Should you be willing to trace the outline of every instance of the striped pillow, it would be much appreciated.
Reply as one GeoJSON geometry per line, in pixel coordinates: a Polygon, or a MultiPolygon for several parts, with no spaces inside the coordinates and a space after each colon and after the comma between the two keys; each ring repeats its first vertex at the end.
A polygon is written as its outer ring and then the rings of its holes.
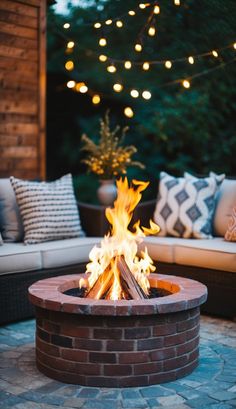
{"type": "Polygon", "coordinates": [[[78,210],[74,193],[71,174],[68,174],[53,182],[38,182],[22,180],[10,177],[10,180],[16,196],[17,201],[23,221],[24,231],[24,244],[33,244],[47,241],[64,239],[84,236],[81,226],[78,210]]]}

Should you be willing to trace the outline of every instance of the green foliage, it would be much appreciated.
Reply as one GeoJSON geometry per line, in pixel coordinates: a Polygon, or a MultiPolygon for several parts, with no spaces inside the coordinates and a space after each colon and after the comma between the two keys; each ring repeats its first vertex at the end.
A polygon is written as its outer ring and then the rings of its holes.
{"type": "Polygon", "coordinates": [[[108,40],[106,51],[97,45],[102,32],[85,23],[104,20],[109,17],[127,15],[128,10],[138,7],[136,0],[117,1],[107,0],[106,2],[97,1],[87,8],[71,7],[71,14],[67,20],[73,25],[69,32],[63,31],[62,26],[66,19],[56,15],[50,9],[48,19],[48,177],[55,177],[64,170],[72,172],[81,191],[81,199],[93,201],[94,195],[95,180],[86,174],[86,167],[83,163],[86,154],[81,151],[81,137],[83,133],[96,136],[98,119],[109,108],[112,123],[120,123],[122,127],[129,125],[129,132],[126,136],[127,144],[137,146],[137,159],[146,165],[145,169],[128,168],[128,176],[152,181],[148,191],[150,196],[155,197],[158,176],[162,169],[180,176],[186,170],[199,174],[205,174],[212,170],[236,176],[236,162],[234,157],[236,150],[236,83],[235,62],[223,66],[191,81],[191,88],[187,91],[178,84],[169,86],[164,84],[214,68],[221,63],[235,59],[235,51],[232,47],[221,51],[218,59],[211,57],[197,59],[193,65],[183,62],[175,63],[170,71],[161,66],[155,66],[145,73],[140,67],[125,71],[120,64],[116,74],[107,74],[106,65],[98,62],[98,54],[103,53],[109,55],[116,59],[166,60],[204,53],[212,49],[218,49],[235,41],[236,13],[236,0],[223,1],[217,0],[181,0],[182,7],[174,7],[173,0],[160,2],[161,13],[156,19],[157,35],[154,40],[143,34],[144,51],[141,56],[133,51],[133,46],[148,16],[148,10],[140,11],[132,18],[123,17],[124,29],[116,29],[114,25],[105,27],[105,33],[108,40]],[[87,82],[92,90],[102,96],[102,103],[96,107],[91,104],[91,95],[82,95],[66,89],[66,82],[70,79],[87,82]],[[151,101],[131,98],[128,91],[133,88],[152,91],[151,101]],[[70,38],[76,42],[75,51],[70,54],[65,54],[65,44],[70,38]],[[124,106],[132,106],[135,113],[134,119],[125,119],[123,112],[124,106]],[[65,72],[64,65],[68,59],[73,59],[76,69],[71,73],[65,72]],[[112,92],[112,87],[115,82],[122,82],[125,90],[119,94],[112,92]],[[105,6],[100,13],[97,7],[101,5],[105,6]]]}

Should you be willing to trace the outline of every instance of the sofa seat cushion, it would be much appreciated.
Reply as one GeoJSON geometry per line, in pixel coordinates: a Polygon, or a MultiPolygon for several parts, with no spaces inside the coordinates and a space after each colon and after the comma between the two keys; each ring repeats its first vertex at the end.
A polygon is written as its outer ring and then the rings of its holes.
{"type": "Polygon", "coordinates": [[[195,266],[199,267],[212,269],[225,271],[236,272],[236,243],[230,242],[225,241],[223,237],[217,237],[210,240],[205,239],[199,240],[187,240],[181,239],[174,247],[174,255],[175,263],[185,265],[195,266]]]}
{"type": "Polygon", "coordinates": [[[22,243],[4,243],[4,245],[0,247],[0,274],[13,273],[27,271],[32,271],[42,269],[67,266],[79,263],[83,263],[88,261],[89,253],[93,246],[100,243],[101,238],[86,237],[82,238],[78,238],[54,241],[30,245],[25,245],[22,243]]]}
{"type": "Polygon", "coordinates": [[[99,245],[101,238],[87,237],[79,238],[47,242],[43,243],[39,246],[42,258],[42,268],[51,268],[64,266],[87,262],[90,250],[97,244],[99,245]]]}
{"type": "Polygon", "coordinates": [[[169,263],[174,263],[174,247],[175,243],[184,239],[180,239],[171,237],[148,236],[147,236],[141,244],[139,244],[139,252],[147,247],[149,256],[155,261],[157,261],[169,263]]]}
{"type": "Polygon", "coordinates": [[[0,275],[5,274],[30,271],[37,270],[42,268],[42,259],[39,247],[37,248],[34,246],[26,246],[21,242],[19,243],[4,243],[0,248],[0,275]]]}

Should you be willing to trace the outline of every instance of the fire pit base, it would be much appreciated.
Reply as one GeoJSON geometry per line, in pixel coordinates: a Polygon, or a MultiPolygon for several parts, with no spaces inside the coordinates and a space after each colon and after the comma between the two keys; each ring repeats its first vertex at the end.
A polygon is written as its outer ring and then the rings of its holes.
{"type": "Polygon", "coordinates": [[[207,291],[205,286],[195,281],[172,276],[151,275],[150,280],[152,284],[172,291],[172,295],[164,297],[138,301],[119,301],[115,302],[102,300],[81,299],[63,294],[63,292],[78,285],[78,281],[81,275],[57,277],[37,282],[29,288],[30,299],[36,306],[37,331],[36,342],[36,357],[38,369],[51,378],[67,383],[79,384],[89,386],[119,387],[142,386],[156,384],[175,380],[191,373],[198,363],[199,329],[199,305],[205,301],[207,296],[207,291]]]}

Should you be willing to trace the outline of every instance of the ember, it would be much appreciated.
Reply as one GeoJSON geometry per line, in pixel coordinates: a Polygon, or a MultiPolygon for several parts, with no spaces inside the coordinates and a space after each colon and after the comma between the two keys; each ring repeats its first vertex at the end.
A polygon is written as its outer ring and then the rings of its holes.
{"type": "Polygon", "coordinates": [[[140,258],[137,254],[138,244],[147,234],[158,234],[160,227],[150,220],[150,228],[140,227],[139,221],[130,227],[134,209],[142,198],[141,192],[147,188],[149,182],[144,182],[133,180],[130,188],[126,177],[117,181],[117,198],[114,204],[114,208],[106,208],[106,216],[111,225],[111,232],[101,242],[101,247],[94,247],[90,253],[90,261],[87,265],[86,273],[90,273],[88,280],[81,279],[80,283],[80,287],[87,286],[86,297],[90,298],[99,299],[103,298],[112,300],[127,299],[131,299],[138,300],[148,298],[150,286],[148,276],[152,272],[156,270],[152,260],[149,256],[146,249],[141,253],[140,258]]]}

